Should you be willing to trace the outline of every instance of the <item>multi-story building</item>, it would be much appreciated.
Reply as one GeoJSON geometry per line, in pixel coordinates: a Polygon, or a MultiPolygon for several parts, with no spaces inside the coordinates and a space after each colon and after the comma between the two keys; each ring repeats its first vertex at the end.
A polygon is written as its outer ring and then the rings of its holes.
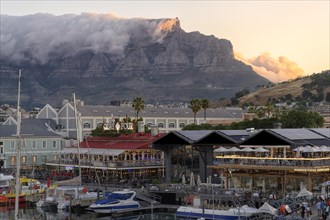
{"type": "Polygon", "coordinates": [[[37,119],[23,118],[21,124],[21,135],[20,141],[16,134],[17,126],[17,121],[13,117],[9,117],[0,127],[0,160],[3,168],[12,168],[16,167],[18,148],[19,147],[21,155],[21,164],[22,168],[29,168],[33,166],[37,166],[49,160],[56,159],[62,147],[63,139],[61,135],[55,132],[56,122],[50,119],[37,119]]]}
{"type": "MultiPolygon", "coordinates": [[[[134,119],[136,116],[136,112],[134,108],[130,106],[104,106],[84,105],[84,102],[77,100],[77,116],[79,119],[81,126],[82,136],[87,136],[93,130],[102,124],[111,124],[115,118],[122,120],[127,117],[134,119]]],[[[194,123],[194,115],[190,108],[176,108],[154,107],[146,106],[138,115],[143,119],[143,123],[148,126],[155,125],[157,126],[160,133],[167,133],[171,131],[175,131],[180,130],[187,125],[194,123]]],[[[61,109],[57,111],[48,104],[38,113],[37,118],[47,118],[54,119],[57,123],[58,128],[65,132],[67,137],[76,137],[76,118],[73,104],[68,101],[64,101],[61,109]]],[[[243,121],[247,112],[240,108],[218,108],[214,109],[206,109],[206,117],[204,120],[204,110],[199,111],[196,116],[196,123],[199,124],[205,123],[218,124],[228,124],[235,122],[243,121]]]]}

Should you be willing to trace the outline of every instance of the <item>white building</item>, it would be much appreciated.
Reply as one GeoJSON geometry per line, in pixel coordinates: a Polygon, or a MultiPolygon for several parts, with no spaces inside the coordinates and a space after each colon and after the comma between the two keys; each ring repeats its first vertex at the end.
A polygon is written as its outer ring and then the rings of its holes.
{"type": "MultiPolygon", "coordinates": [[[[127,117],[134,119],[136,116],[136,112],[134,108],[129,106],[106,106],[84,105],[83,101],[77,100],[77,110],[82,129],[82,135],[85,136],[89,134],[93,130],[103,123],[110,124],[115,118],[119,118],[121,120],[127,117]]],[[[187,125],[194,123],[194,115],[190,108],[163,108],[146,106],[143,110],[139,112],[139,118],[143,118],[143,123],[148,126],[154,125],[158,125],[159,132],[164,133],[180,130],[187,125]]],[[[48,104],[38,113],[37,118],[47,118],[54,119],[57,123],[58,129],[62,129],[66,136],[71,138],[76,136],[76,119],[73,104],[68,101],[64,101],[62,107],[57,111],[48,104]]],[[[228,124],[235,122],[243,121],[246,111],[239,108],[218,108],[214,109],[207,109],[206,114],[206,122],[204,119],[204,110],[198,111],[196,118],[197,124],[207,123],[214,124],[228,124]]]]}

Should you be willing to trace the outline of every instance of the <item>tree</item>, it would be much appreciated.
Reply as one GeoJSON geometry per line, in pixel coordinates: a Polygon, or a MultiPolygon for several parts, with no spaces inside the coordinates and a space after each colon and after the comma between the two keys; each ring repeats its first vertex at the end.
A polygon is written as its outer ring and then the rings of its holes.
{"type": "Polygon", "coordinates": [[[140,97],[136,97],[133,101],[132,107],[135,109],[136,113],[136,124],[135,128],[137,132],[138,120],[139,112],[144,109],[144,100],[140,97]]]}
{"type": "Polygon", "coordinates": [[[198,99],[192,99],[189,104],[189,108],[191,109],[194,114],[194,124],[196,124],[196,116],[198,112],[199,111],[200,111],[202,107],[201,106],[201,101],[198,99]]]}
{"type": "Polygon", "coordinates": [[[317,113],[312,111],[300,110],[291,110],[291,111],[284,115],[283,115],[281,120],[284,128],[312,128],[323,127],[323,117],[317,113]]]}
{"type": "Polygon", "coordinates": [[[204,110],[204,121],[206,121],[206,109],[210,107],[210,103],[208,99],[202,99],[201,102],[201,106],[204,110]]]}

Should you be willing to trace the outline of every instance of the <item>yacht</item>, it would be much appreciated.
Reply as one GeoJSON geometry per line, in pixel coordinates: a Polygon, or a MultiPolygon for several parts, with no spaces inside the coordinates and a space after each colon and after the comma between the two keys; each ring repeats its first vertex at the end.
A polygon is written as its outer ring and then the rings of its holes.
{"type": "Polygon", "coordinates": [[[95,203],[89,206],[90,209],[97,213],[111,213],[120,211],[125,210],[139,208],[141,207],[140,203],[136,200],[136,192],[131,190],[127,190],[125,189],[121,191],[115,191],[111,193],[105,193],[105,198],[101,200],[96,201],[95,203]]]}

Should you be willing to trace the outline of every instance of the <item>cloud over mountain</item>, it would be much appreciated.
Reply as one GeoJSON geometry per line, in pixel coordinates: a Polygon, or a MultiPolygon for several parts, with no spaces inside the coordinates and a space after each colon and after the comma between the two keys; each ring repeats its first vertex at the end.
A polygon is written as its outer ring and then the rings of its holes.
{"type": "Polygon", "coordinates": [[[177,19],[133,19],[125,19],[116,17],[110,14],[97,14],[86,13],[79,15],[75,15],[71,14],[59,16],[55,16],[50,14],[38,14],[23,16],[15,16],[1,15],[1,39],[0,43],[1,51],[1,58],[17,62],[26,61],[39,64],[43,64],[47,63],[53,59],[60,57],[64,58],[75,54],[84,50],[89,50],[98,53],[109,53],[119,56],[123,56],[124,51],[131,37],[133,36],[138,39],[147,39],[157,42],[162,41],[163,37],[178,23],[177,19]]]}
{"type": "Polygon", "coordinates": [[[277,58],[272,57],[271,53],[263,53],[256,57],[252,58],[246,58],[241,54],[235,51],[235,58],[239,59],[247,64],[252,66],[254,71],[255,71],[260,75],[268,79],[273,82],[281,82],[296,78],[304,75],[303,69],[299,67],[296,63],[284,56],[281,56],[277,58]]]}

